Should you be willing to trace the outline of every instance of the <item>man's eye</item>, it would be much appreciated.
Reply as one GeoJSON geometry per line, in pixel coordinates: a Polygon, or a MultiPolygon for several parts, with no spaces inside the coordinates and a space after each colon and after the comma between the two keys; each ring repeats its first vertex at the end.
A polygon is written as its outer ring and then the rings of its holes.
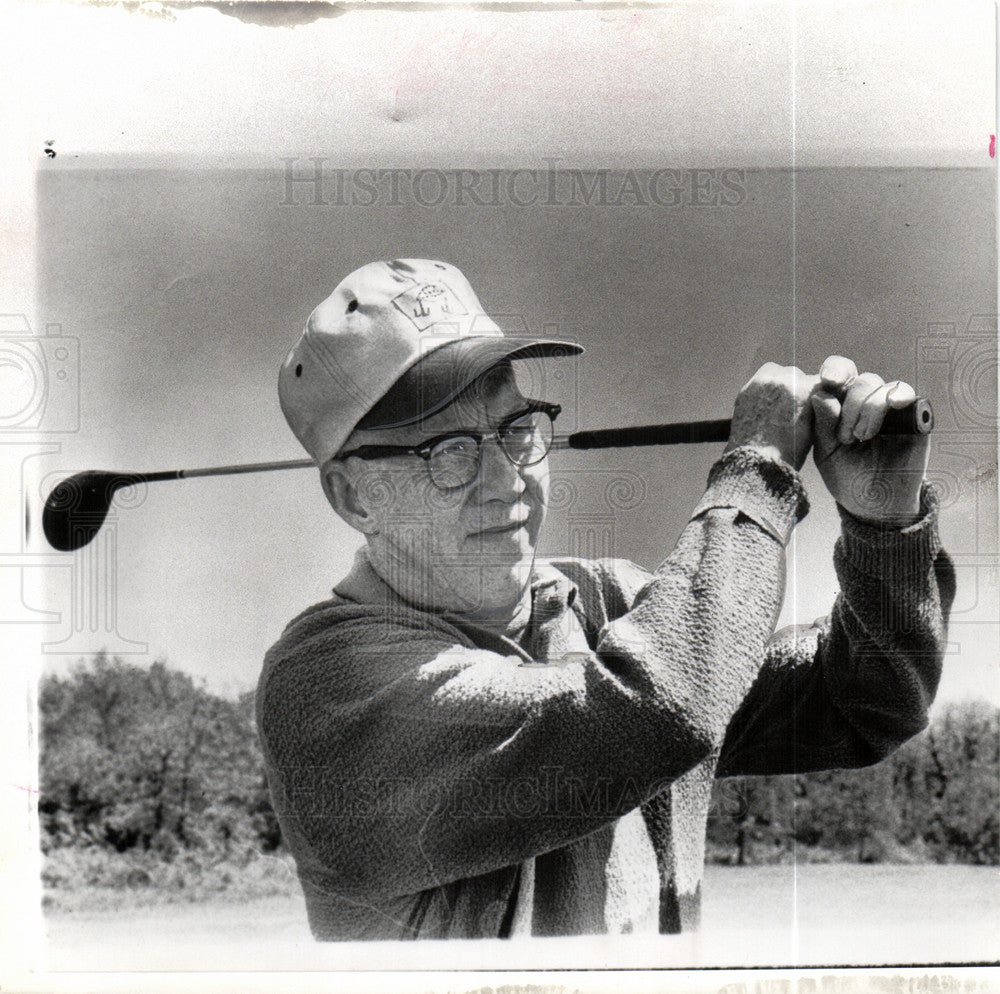
{"type": "Polygon", "coordinates": [[[475,439],[469,436],[459,436],[439,442],[432,450],[432,458],[472,458],[477,454],[478,444],[475,439]]]}
{"type": "Polygon", "coordinates": [[[505,439],[515,444],[529,442],[532,438],[536,428],[536,416],[531,413],[513,422],[502,431],[505,439]]]}

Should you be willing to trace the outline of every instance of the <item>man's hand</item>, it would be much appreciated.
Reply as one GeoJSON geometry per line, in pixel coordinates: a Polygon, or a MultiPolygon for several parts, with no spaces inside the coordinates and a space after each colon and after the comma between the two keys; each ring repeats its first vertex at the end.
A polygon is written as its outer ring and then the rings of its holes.
{"type": "Polygon", "coordinates": [[[887,383],[875,373],[858,374],[856,364],[842,356],[831,356],[824,362],[820,372],[820,384],[813,392],[811,400],[814,413],[814,460],[828,489],[837,502],[855,516],[875,523],[902,526],[915,522],[920,517],[919,496],[929,453],[929,435],[899,435],[877,436],[888,409],[906,407],[915,400],[915,392],[909,384],[896,380],[887,383]]]}
{"type": "Polygon", "coordinates": [[[821,382],[819,376],[808,376],[796,367],[765,363],[742,388],[736,400],[726,452],[741,446],[753,447],[772,457],[781,459],[798,470],[802,467],[813,441],[813,409],[810,398],[821,382]]]}
{"type": "Polygon", "coordinates": [[[915,401],[914,389],[898,379],[887,383],[875,373],[858,373],[856,364],[842,356],[830,356],[822,365],[819,376],[809,376],[796,367],[765,363],[743,387],[736,401],[727,450],[747,445],[800,470],[813,444],[815,462],[833,499],[855,516],[876,523],[903,527],[919,518],[919,496],[929,453],[929,435],[877,436],[889,408],[904,408],[915,401]]]}

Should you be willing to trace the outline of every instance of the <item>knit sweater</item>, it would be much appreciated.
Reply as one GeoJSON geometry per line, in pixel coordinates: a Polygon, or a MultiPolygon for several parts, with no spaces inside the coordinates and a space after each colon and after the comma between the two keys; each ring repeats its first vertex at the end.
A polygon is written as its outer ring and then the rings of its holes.
{"type": "Polygon", "coordinates": [[[697,925],[707,812],[714,777],[864,766],[876,762],[924,727],[939,677],[946,618],[954,592],[954,571],[937,538],[935,494],[924,487],[921,520],[906,529],[871,527],[842,511],[842,532],[833,554],[841,589],[829,618],[772,634],[784,592],[784,549],[774,536],[788,533],[807,508],[800,480],[789,467],[739,448],[714,465],[705,495],[670,556],[653,574],[623,560],[558,559],[535,564],[529,624],[500,633],[455,614],[431,614],[403,602],[378,576],[363,554],[331,598],[298,615],[267,654],[257,693],[257,715],[272,799],[305,893],[311,929],[318,939],[432,938],[682,931],[697,925]]]}

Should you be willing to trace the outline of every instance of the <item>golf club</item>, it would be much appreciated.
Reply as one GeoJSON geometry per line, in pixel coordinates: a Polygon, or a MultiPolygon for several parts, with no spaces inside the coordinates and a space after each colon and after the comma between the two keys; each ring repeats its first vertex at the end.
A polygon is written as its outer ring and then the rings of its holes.
{"type": "MultiPolygon", "coordinates": [[[[119,472],[92,470],[80,472],[61,481],[50,493],[45,503],[42,516],[42,528],[49,543],[55,550],[67,552],[82,548],[94,538],[106,518],[115,494],[120,489],[141,484],[164,481],[314,467],[314,460],[304,459],[152,472],[119,472]]],[[[700,443],[728,441],[731,420],[710,420],[587,431],[554,436],[552,451],[700,443]]],[[[919,397],[912,405],[887,412],[880,434],[904,435],[927,434],[933,428],[933,415],[929,401],[919,397]]]]}

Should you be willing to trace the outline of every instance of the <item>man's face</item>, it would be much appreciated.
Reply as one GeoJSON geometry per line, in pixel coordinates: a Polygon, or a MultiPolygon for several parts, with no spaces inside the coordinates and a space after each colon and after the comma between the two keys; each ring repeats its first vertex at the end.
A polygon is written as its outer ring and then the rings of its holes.
{"type": "MultiPolygon", "coordinates": [[[[479,473],[467,486],[442,491],[432,481],[427,462],[415,454],[372,460],[348,459],[347,466],[359,505],[370,515],[371,530],[366,529],[372,563],[385,581],[407,600],[427,609],[487,616],[505,612],[518,601],[528,582],[548,497],[547,459],[533,466],[513,466],[494,439],[483,441],[479,473]]],[[[437,435],[463,429],[486,433],[527,406],[509,367],[500,367],[481,378],[477,385],[444,410],[417,425],[391,430],[356,432],[344,449],[363,444],[416,445],[437,435]]]]}

